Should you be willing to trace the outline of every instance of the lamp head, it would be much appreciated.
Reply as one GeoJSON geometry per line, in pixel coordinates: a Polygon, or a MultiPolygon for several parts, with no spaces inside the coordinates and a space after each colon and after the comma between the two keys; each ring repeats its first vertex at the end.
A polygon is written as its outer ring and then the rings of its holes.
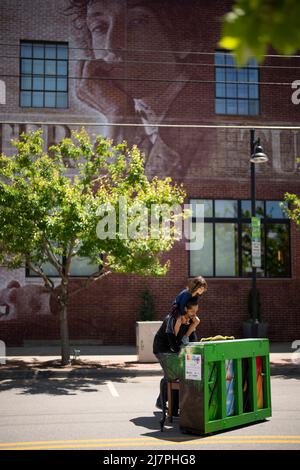
{"type": "Polygon", "coordinates": [[[269,160],[267,155],[265,154],[263,149],[259,142],[254,146],[254,152],[251,156],[250,162],[253,163],[265,163],[269,160]]]}

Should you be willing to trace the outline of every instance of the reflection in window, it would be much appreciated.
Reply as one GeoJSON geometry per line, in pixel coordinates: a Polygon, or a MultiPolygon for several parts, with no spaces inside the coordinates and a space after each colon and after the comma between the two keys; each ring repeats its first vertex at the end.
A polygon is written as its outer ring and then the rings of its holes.
{"type": "Polygon", "coordinates": [[[193,199],[190,203],[190,209],[192,210],[193,216],[194,217],[196,217],[196,205],[204,205],[204,217],[212,217],[213,215],[213,201],[211,200],[205,200],[197,199],[193,199]]]}
{"type": "Polygon", "coordinates": [[[219,217],[228,218],[237,217],[238,209],[237,201],[235,200],[216,200],[215,203],[215,217],[219,217]]]}
{"type": "MultiPolygon", "coordinates": [[[[45,274],[46,276],[53,277],[58,277],[59,275],[59,274],[55,268],[51,263],[47,262],[45,262],[40,266],[45,274]]],[[[32,277],[38,277],[38,276],[35,272],[30,269],[27,272],[27,276],[32,277]]]]}
{"type": "Polygon", "coordinates": [[[290,258],[289,247],[289,233],[288,228],[286,224],[274,224],[268,223],[266,227],[266,240],[267,248],[266,265],[267,277],[282,277],[286,276],[289,271],[290,258]]]}
{"type": "MultiPolygon", "coordinates": [[[[200,275],[226,277],[248,277],[252,276],[251,227],[251,200],[214,200],[194,199],[189,203],[201,202],[205,205],[204,228],[204,247],[199,251],[190,250],[190,276],[200,275]]],[[[261,267],[257,269],[257,276],[271,278],[291,276],[290,257],[290,224],[280,201],[256,201],[256,216],[261,219],[261,267]]],[[[195,233],[197,220],[194,216],[192,223],[192,228],[195,233]]]]}
{"type": "Polygon", "coordinates": [[[217,114],[246,115],[259,115],[259,83],[258,67],[257,63],[254,59],[250,60],[247,67],[237,68],[233,57],[229,52],[220,51],[215,53],[215,111],[217,114]]]}
{"type": "Polygon", "coordinates": [[[37,43],[25,41],[21,43],[21,66],[20,89],[20,107],[37,107],[64,108],[68,108],[68,48],[67,44],[41,42],[37,43]]]}
{"type": "MultiPolygon", "coordinates": [[[[91,263],[90,258],[75,256],[72,261],[69,274],[73,277],[88,277],[90,276],[99,270],[101,270],[101,260],[99,257],[99,264],[91,263]]],[[[57,277],[60,276],[52,264],[48,262],[44,262],[41,266],[45,274],[50,277],[57,277]]],[[[27,277],[38,277],[38,275],[33,271],[27,268],[27,277]]]]}
{"type": "Polygon", "coordinates": [[[284,211],[285,204],[279,201],[267,201],[266,204],[266,216],[269,218],[275,219],[279,219],[286,218],[287,217],[284,211]]]}
{"type": "Polygon", "coordinates": [[[79,276],[84,277],[89,276],[99,270],[99,264],[97,264],[91,263],[90,259],[85,257],[80,257],[76,256],[78,257],[74,257],[71,263],[70,271],[70,275],[73,276],[79,276]]]}
{"type": "MultiPolygon", "coordinates": [[[[213,224],[207,222],[204,226],[204,244],[202,250],[190,250],[190,270],[191,276],[205,275],[206,276],[213,276],[213,224]]],[[[192,230],[195,231],[196,227],[195,228],[196,223],[192,223],[192,230]]]]}
{"type": "MultiPolygon", "coordinates": [[[[241,203],[241,213],[243,218],[251,218],[252,216],[252,210],[251,201],[249,200],[242,200],[241,203]]],[[[263,218],[264,216],[264,201],[256,201],[256,217],[263,218]]]]}
{"type": "Polygon", "coordinates": [[[216,276],[238,276],[238,253],[237,224],[225,223],[216,223],[215,228],[215,235],[216,257],[216,276]]]}

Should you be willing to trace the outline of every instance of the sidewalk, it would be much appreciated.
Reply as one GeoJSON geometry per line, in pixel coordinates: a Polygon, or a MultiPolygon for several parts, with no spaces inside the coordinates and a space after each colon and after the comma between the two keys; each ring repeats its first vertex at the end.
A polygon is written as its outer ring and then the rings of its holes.
{"type": "MultiPolygon", "coordinates": [[[[139,363],[135,346],[97,346],[78,345],[70,347],[71,355],[71,364],[67,366],[61,366],[60,361],[60,346],[37,346],[14,348],[7,348],[6,355],[6,364],[0,365],[0,380],[15,378],[25,379],[58,377],[56,378],[69,377],[94,377],[100,374],[108,377],[113,376],[141,376],[162,375],[161,368],[158,363],[139,363]]],[[[270,347],[271,351],[270,358],[272,375],[293,374],[300,375],[300,365],[293,362],[294,358],[290,343],[271,343],[270,347]]]]}
{"type": "Polygon", "coordinates": [[[148,376],[162,374],[160,365],[157,363],[139,363],[135,346],[94,346],[80,345],[70,346],[71,362],[68,366],[61,366],[60,346],[43,346],[11,348],[7,348],[6,355],[6,365],[0,365],[0,380],[8,378],[23,378],[27,379],[36,378],[44,378],[55,377],[59,378],[68,377],[94,377],[100,374],[108,377],[115,376],[122,376],[126,377],[143,375],[148,376]]]}

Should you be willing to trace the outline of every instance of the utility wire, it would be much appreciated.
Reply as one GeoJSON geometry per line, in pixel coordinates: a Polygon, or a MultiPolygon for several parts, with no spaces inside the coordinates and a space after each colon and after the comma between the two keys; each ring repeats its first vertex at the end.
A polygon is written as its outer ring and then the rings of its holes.
{"type": "MultiPolygon", "coordinates": [[[[122,64],[143,64],[166,65],[193,66],[196,67],[209,67],[227,69],[232,69],[239,71],[234,65],[207,63],[180,62],[168,61],[139,61],[123,59],[122,64]]],[[[55,60],[53,61],[61,60],[71,62],[76,62],[80,61],[89,62],[96,61],[99,59],[91,58],[79,58],[57,59],[41,57],[28,57],[12,56],[0,55],[0,58],[7,59],[14,59],[43,60],[55,60]]],[[[273,65],[249,65],[241,67],[241,70],[272,69],[300,69],[300,66],[273,65]]],[[[115,64],[115,61],[105,61],[105,64],[115,64]]]]}
{"type": "MultiPolygon", "coordinates": [[[[175,124],[147,123],[147,127],[176,128],[200,128],[207,129],[211,128],[220,129],[249,129],[282,130],[300,130],[300,126],[269,125],[260,125],[254,124],[250,125],[236,124],[175,124]]],[[[17,125],[60,125],[88,127],[108,127],[112,126],[117,127],[145,127],[145,125],[141,123],[109,123],[81,122],[66,122],[44,121],[18,121],[1,120],[0,124],[17,125]]]]}
{"type": "MultiPolygon", "coordinates": [[[[72,80],[91,80],[114,81],[128,81],[151,82],[174,83],[179,83],[188,84],[192,83],[213,84],[226,84],[249,85],[285,86],[291,87],[291,82],[264,82],[258,81],[254,82],[244,81],[205,80],[183,79],[179,80],[169,79],[145,78],[114,77],[100,77],[96,76],[88,77],[73,76],[61,75],[53,75],[37,74],[25,73],[21,75],[19,74],[0,74],[0,77],[9,78],[29,78],[33,77],[48,78],[64,78],[72,80]]],[[[33,90],[31,91],[39,91],[39,90],[33,90]]],[[[40,90],[41,92],[46,90],[40,90]]]]}
{"type": "MultiPolygon", "coordinates": [[[[146,49],[129,49],[121,48],[123,49],[102,48],[98,48],[78,47],[70,46],[65,43],[61,43],[58,45],[64,45],[68,46],[68,50],[77,50],[98,51],[96,50],[103,51],[107,51],[130,52],[151,52],[171,54],[181,54],[204,55],[214,55],[219,52],[221,53],[225,53],[228,51],[220,50],[216,50],[215,52],[199,51],[175,50],[176,49],[170,50],[146,49]]],[[[263,56],[265,58],[269,57],[274,58],[300,58],[300,55],[294,54],[284,55],[286,54],[267,54],[263,56]]],[[[0,42],[0,46],[16,47],[20,48],[25,42],[23,44],[3,43],[0,42]]],[[[44,41],[40,42],[42,43],[36,42],[32,43],[35,45],[39,44],[44,45],[44,41]]],[[[28,45],[32,42],[28,41],[28,45]]],[[[51,45],[51,43],[48,44],[51,45]]]]}

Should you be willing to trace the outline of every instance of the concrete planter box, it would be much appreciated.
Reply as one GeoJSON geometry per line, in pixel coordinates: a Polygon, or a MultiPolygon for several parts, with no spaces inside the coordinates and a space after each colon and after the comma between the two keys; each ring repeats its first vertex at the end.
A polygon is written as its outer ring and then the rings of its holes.
{"type": "Polygon", "coordinates": [[[137,321],[136,324],[136,330],[137,350],[138,362],[148,363],[154,362],[158,362],[155,356],[152,351],[153,351],[153,343],[154,337],[156,333],[160,327],[163,321],[137,321]]]}

